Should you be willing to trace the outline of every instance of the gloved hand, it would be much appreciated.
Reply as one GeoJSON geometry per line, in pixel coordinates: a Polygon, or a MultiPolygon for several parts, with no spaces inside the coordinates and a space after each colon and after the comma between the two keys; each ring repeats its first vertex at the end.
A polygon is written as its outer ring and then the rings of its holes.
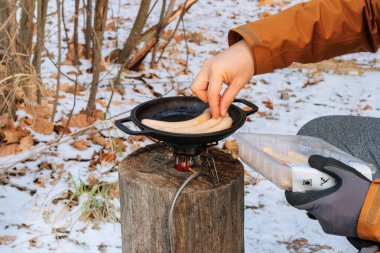
{"type": "Polygon", "coordinates": [[[250,80],[254,73],[254,59],[250,48],[248,44],[245,40],[241,40],[227,49],[215,56],[205,62],[202,68],[190,87],[193,93],[203,101],[209,103],[210,111],[214,119],[220,116],[225,117],[227,110],[239,92],[244,86],[250,80]],[[223,83],[227,84],[228,88],[224,92],[222,96],[220,95],[223,83]]]}
{"type": "MultiPolygon", "coordinates": [[[[309,163],[311,167],[326,173],[335,178],[337,182],[336,185],[328,189],[316,191],[310,191],[303,193],[286,191],[285,195],[289,204],[301,210],[306,210],[309,217],[316,217],[325,233],[350,237],[352,242],[356,242],[356,247],[361,247],[359,242],[364,240],[358,239],[357,228],[360,213],[365,199],[370,186],[371,182],[356,170],[332,158],[327,158],[317,155],[309,157],[309,163]]],[[[369,244],[363,244],[366,248],[369,244]]],[[[375,242],[373,245],[377,245],[375,242]]]]}

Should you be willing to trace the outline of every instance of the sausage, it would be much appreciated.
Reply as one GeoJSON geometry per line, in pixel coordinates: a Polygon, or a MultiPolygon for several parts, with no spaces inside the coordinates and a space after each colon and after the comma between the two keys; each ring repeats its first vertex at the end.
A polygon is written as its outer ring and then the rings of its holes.
{"type": "Polygon", "coordinates": [[[195,125],[199,124],[208,120],[211,118],[211,114],[209,109],[206,109],[203,113],[195,118],[186,121],[174,122],[169,122],[156,120],[148,119],[143,119],[142,122],[145,125],[149,127],[161,130],[164,129],[170,129],[186,127],[186,128],[195,125]]]}

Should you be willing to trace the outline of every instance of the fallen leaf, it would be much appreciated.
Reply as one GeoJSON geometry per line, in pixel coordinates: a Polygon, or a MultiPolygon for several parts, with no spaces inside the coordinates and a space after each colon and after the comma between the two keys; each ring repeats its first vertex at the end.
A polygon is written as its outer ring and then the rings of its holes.
{"type": "Polygon", "coordinates": [[[5,114],[0,115],[0,128],[4,127],[8,125],[10,123],[11,119],[10,115],[7,113],[3,113],[5,114]]]}
{"type": "Polygon", "coordinates": [[[45,183],[47,179],[44,177],[37,177],[33,182],[43,188],[45,188],[45,183]]]}
{"type": "Polygon", "coordinates": [[[22,138],[21,138],[19,147],[21,151],[25,151],[28,150],[32,147],[33,147],[34,143],[33,139],[31,135],[28,135],[26,136],[22,138]]]}
{"type": "Polygon", "coordinates": [[[4,137],[5,142],[8,144],[14,143],[18,143],[19,141],[19,139],[17,135],[14,130],[13,130],[6,129],[1,131],[1,135],[5,136],[4,137]]]}
{"type": "Polygon", "coordinates": [[[104,137],[97,135],[95,137],[94,135],[91,139],[91,140],[93,143],[104,147],[106,144],[106,139],[104,137]]]}
{"type": "Polygon", "coordinates": [[[227,153],[231,154],[233,158],[233,159],[237,159],[238,157],[238,145],[236,140],[233,140],[225,142],[223,146],[223,150],[227,153]]]}
{"type": "Polygon", "coordinates": [[[88,178],[87,181],[91,187],[92,186],[95,185],[99,183],[99,180],[94,176],[95,175],[91,173],[88,178]]]}
{"type": "Polygon", "coordinates": [[[23,123],[24,123],[36,132],[39,133],[46,135],[50,135],[53,133],[54,129],[54,125],[50,120],[43,118],[36,118],[35,120],[27,118],[26,117],[23,121],[23,123]]]}
{"type": "Polygon", "coordinates": [[[369,105],[364,106],[363,109],[364,110],[371,110],[374,108],[372,106],[368,104],[369,105]]]}
{"type": "Polygon", "coordinates": [[[115,31],[116,29],[115,23],[113,22],[109,23],[108,23],[105,28],[105,31],[115,31]]]}
{"type": "Polygon", "coordinates": [[[82,140],[78,140],[71,143],[70,145],[77,149],[81,151],[88,149],[88,148],[90,145],[91,144],[86,141],[81,139],[82,140]]]}
{"type": "Polygon", "coordinates": [[[142,135],[131,135],[129,136],[128,136],[127,140],[129,143],[133,143],[137,141],[140,142],[142,142],[146,140],[146,137],[142,135]]]}
{"type": "Polygon", "coordinates": [[[16,236],[11,236],[3,235],[5,236],[0,236],[0,245],[5,245],[11,243],[16,240],[16,236]]]}
{"type": "MultiPolygon", "coordinates": [[[[80,113],[78,114],[72,115],[69,125],[69,127],[77,127],[81,128],[86,127],[92,124],[95,120],[93,117],[89,117],[85,114],[84,113],[80,113]]],[[[67,125],[67,119],[63,118],[62,121],[62,125],[65,126],[67,125]]]]}
{"type": "Polygon", "coordinates": [[[275,3],[274,0],[259,0],[259,6],[272,5],[276,4],[275,3]]]}
{"type": "Polygon", "coordinates": [[[69,232],[65,226],[64,227],[52,228],[52,233],[69,233],[69,232]]]}
{"type": "Polygon", "coordinates": [[[116,157],[116,153],[114,152],[109,152],[111,153],[104,154],[100,156],[99,161],[101,163],[113,163],[111,162],[115,161],[116,157]]]}
{"type": "Polygon", "coordinates": [[[269,99],[262,101],[262,103],[269,109],[273,110],[274,106],[273,108],[273,102],[269,99]]]}
{"type": "Polygon", "coordinates": [[[19,145],[17,144],[11,144],[7,145],[0,145],[0,156],[16,155],[16,154],[20,152],[19,145]]]}

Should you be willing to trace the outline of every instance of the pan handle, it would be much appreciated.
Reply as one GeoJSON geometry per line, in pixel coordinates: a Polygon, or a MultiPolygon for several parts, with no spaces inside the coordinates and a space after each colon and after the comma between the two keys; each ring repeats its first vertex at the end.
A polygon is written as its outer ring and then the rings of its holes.
{"type": "Polygon", "coordinates": [[[233,103],[241,103],[253,109],[246,111],[239,108],[241,110],[242,110],[245,115],[248,116],[257,112],[258,111],[258,107],[254,104],[244,99],[236,98],[238,99],[234,99],[233,103]]]}
{"type": "Polygon", "coordinates": [[[131,118],[129,117],[125,117],[127,118],[120,119],[115,121],[115,126],[121,130],[122,131],[130,135],[148,135],[150,132],[146,130],[138,131],[134,131],[125,126],[123,123],[130,122],[131,122],[131,118]]]}

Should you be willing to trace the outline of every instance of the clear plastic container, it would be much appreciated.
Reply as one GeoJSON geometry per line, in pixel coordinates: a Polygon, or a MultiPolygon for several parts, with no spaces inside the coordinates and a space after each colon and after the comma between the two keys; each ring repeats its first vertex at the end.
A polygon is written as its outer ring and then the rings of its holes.
{"type": "Polygon", "coordinates": [[[239,148],[239,156],[245,163],[282,189],[295,192],[304,192],[308,190],[319,190],[329,188],[336,184],[335,179],[327,174],[310,167],[308,163],[308,158],[315,154],[334,158],[354,168],[370,180],[372,180],[377,170],[375,166],[364,162],[352,156],[332,145],[318,138],[306,136],[284,135],[248,134],[240,134],[236,136],[239,148]]]}

